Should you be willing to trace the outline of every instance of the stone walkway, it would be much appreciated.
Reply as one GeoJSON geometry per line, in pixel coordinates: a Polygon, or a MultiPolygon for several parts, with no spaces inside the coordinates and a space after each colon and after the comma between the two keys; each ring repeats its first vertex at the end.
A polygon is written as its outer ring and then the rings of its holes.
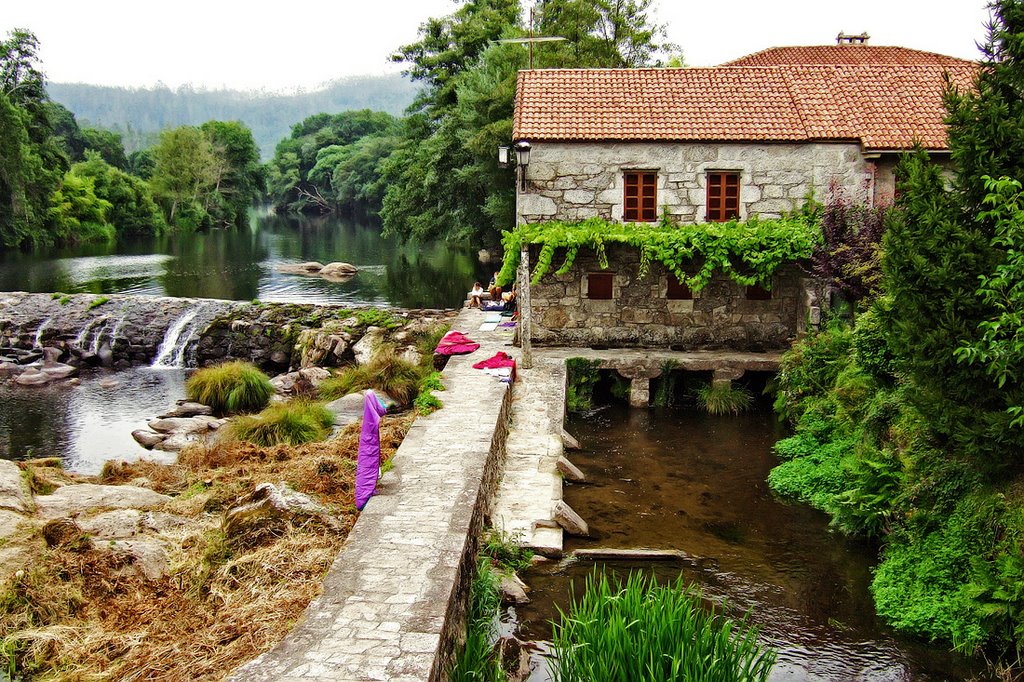
{"type": "Polygon", "coordinates": [[[463,626],[478,535],[498,481],[512,395],[506,384],[470,366],[502,349],[514,355],[509,332],[479,332],[485,314],[475,310],[463,310],[452,327],[482,344],[480,349],[470,355],[452,357],[443,374],[446,391],[438,394],[445,407],[430,416],[417,419],[394,457],[395,468],[383,477],[376,496],[367,504],[326,577],[323,594],[310,605],[302,619],[277,647],[235,671],[231,680],[290,682],[391,680],[395,682],[438,680],[453,657],[455,642],[463,626]]]}
{"type": "Polygon", "coordinates": [[[534,351],[534,368],[520,371],[513,395],[512,424],[506,446],[506,461],[492,519],[493,526],[516,538],[518,543],[546,556],[556,557],[561,555],[563,544],[562,529],[553,521],[552,511],[554,504],[562,498],[562,478],[555,465],[563,452],[561,434],[565,413],[566,366],[564,360],[534,351]]]}

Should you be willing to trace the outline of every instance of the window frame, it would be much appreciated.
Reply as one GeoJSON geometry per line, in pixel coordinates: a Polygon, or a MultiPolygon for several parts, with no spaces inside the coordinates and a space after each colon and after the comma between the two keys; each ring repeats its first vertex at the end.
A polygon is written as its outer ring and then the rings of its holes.
{"type": "Polygon", "coordinates": [[[705,221],[710,222],[726,222],[740,217],[740,201],[742,172],[734,170],[707,170],[705,175],[706,189],[705,221]]]}
{"type": "Polygon", "coordinates": [[[586,276],[587,278],[587,300],[614,300],[614,273],[610,272],[588,272],[586,276]],[[602,293],[607,292],[607,296],[594,296],[595,290],[594,285],[595,281],[608,282],[596,288],[602,293]]]}
{"type": "Polygon", "coordinates": [[[643,222],[650,223],[657,222],[658,216],[658,174],[656,170],[631,169],[623,171],[623,222],[643,222]]]}

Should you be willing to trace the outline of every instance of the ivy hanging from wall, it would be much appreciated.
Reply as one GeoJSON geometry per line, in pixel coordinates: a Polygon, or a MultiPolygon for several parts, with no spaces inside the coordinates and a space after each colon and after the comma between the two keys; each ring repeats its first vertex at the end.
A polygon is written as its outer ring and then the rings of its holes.
{"type": "Polygon", "coordinates": [[[665,215],[657,225],[612,222],[599,217],[575,223],[555,221],[522,225],[514,231],[503,233],[504,263],[498,279],[506,284],[514,280],[522,244],[539,245],[541,249],[532,273],[531,282],[537,284],[551,269],[557,250],[565,251],[562,263],[554,272],[559,275],[569,273],[581,247],[595,250],[601,269],[608,268],[606,249],[607,244],[625,244],[640,251],[640,278],[648,273],[652,261],[658,261],[694,292],[705,288],[715,271],[724,273],[737,283],[746,286],[758,284],[769,288],[772,275],[781,264],[809,258],[821,237],[821,230],[811,213],[784,218],[759,220],[755,216],[744,222],[737,221],[675,225],[665,215]]]}

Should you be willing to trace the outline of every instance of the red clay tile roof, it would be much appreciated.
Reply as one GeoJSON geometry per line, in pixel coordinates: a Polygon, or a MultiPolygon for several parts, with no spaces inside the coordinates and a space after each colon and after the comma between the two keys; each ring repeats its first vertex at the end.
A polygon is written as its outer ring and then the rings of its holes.
{"type": "MultiPolygon", "coordinates": [[[[539,140],[708,141],[795,141],[840,140],[859,141],[866,149],[889,150],[908,148],[917,142],[932,150],[947,147],[942,98],[945,72],[960,89],[971,87],[978,65],[947,57],[948,63],[928,63],[922,56],[920,63],[858,64],[792,64],[673,69],[560,69],[520,71],[518,82],[513,135],[515,139],[539,140]]],[[[836,48],[782,48],[785,54],[825,55],[840,50],[861,50],[863,46],[840,46],[836,48]]],[[[904,48],[881,48],[906,57],[904,48]]],[[[759,58],[774,52],[770,50],[751,56],[759,58]]]]}
{"type": "Polygon", "coordinates": [[[723,64],[722,66],[838,65],[903,65],[907,66],[932,65],[956,68],[973,63],[968,61],[940,54],[895,46],[881,46],[858,44],[841,44],[835,45],[776,47],[766,49],[723,64]]]}

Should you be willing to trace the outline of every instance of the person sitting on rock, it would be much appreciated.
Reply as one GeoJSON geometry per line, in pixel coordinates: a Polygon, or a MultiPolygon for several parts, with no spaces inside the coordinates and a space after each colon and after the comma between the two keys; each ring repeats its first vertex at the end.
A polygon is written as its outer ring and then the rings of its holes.
{"type": "Polygon", "coordinates": [[[488,291],[492,302],[502,300],[502,287],[498,283],[499,272],[497,270],[491,278],[488,291]]]}
{"type": "Polygon", "coordinates": [[[470,293],[470,301],[469,308],[482,308],[482,296],[484,292],[482,288],[481,283],[477,281],[470,293]]]}

